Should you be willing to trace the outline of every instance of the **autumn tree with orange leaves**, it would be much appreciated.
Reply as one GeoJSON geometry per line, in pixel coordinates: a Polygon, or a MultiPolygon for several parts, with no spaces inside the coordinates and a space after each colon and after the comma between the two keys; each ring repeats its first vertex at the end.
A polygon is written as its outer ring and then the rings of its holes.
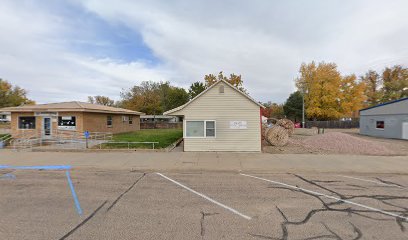
{"type": "Polygon", "coordinates": [[[301,66],[299,71],[300,75],[296,80],[296,87],[304,94],[306,110],[306,114],[309,119],[324,120],[338,119],[342,117],[352,117],[356,111],[362,108],[365,100],[365,84],[357,81],[356,75],[342,76],[337,69],[337,65],[333,63],[329,63],[321,62],[317,64],[314,61],[308,64],[304,63],[301,66]]]}
{"type": "Polygon", "coordinates": [[[216,76],[213,74],[209,74],[204,76],[205,83],[206,87],[207,88],[214,84],[215,83],[220,80],[224,80],[226,81],[238,89],[245,93],[247,93],[247,91],[243,86],[243,81],[241,75],[237,75],[233,73],[228,77],[226,75],[225,77],[222,71],[216,76]]]}

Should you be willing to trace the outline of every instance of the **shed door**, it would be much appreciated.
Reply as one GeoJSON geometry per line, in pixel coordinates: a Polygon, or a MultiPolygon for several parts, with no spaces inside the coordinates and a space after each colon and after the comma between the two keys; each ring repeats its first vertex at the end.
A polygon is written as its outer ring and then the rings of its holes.
{"type": "Polygon", "coordinates": [[[402,125],[402,137],[403,139],[407,139],[408,141],[408,122],[403,122],[402,125]]]}

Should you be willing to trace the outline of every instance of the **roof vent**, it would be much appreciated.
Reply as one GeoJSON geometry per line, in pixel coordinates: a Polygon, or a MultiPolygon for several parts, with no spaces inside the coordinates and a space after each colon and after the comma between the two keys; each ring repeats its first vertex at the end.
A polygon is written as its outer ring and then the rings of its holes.
{"type": "Polygon", "coordinates": [[[219,93],[224,93],[224,86],[222,85],[220,86],[219,87],[219,93]]]}

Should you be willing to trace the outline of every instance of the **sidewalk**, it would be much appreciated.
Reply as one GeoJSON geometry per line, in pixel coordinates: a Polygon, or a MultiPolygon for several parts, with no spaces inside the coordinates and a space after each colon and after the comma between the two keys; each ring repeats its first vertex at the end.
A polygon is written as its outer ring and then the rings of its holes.
{"type": "Polygon", "coordinates": [[[270,172],[316,172],[371,173],[393,173],[408,174],[408,157],[404,156],[397,156],[393,157],[385,156],[337,155],[288,154],[242,153],[193,152],[107,152],[103,153],[93,152],[15,152],[11,150],[0,150],[0,165],[70,165],[76,168],[84,169],[82,168],[121,170],[160,171],[217,171],[270,172]]]}

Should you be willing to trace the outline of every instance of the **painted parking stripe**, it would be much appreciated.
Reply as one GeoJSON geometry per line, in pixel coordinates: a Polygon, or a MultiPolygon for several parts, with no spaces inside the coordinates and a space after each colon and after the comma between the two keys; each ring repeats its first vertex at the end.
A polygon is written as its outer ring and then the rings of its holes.
{"type": "Polygon", "coordinates": [[[248,220],[249,220],[252,218],[248,216],[239,212],[238,211],[219,202],[209,197],[190,188],[168,177],[160,173],[155,173],[158,175],[166,179],[183,188],[205,199],[223,208],[228,210],[233,213],[238,215],[248,220]]]}
{"type": "Polygon", "coordinates": [[[83,212],[81,207],[76,193],[70,176],[70,172],[68,171],[66,171],[66,175],[71,192],[72,196],[73,197],[75,206],[77,211],[79,215],[82,215],[83,212]]]}
{"type": "Polygon", "coordinates": [[[381,185],[393,187],[404,188],[401,186],[399,186],[395,184],[389,184],[378,181],[367,179],[365,179],[354,177],[342,175],[336,175],[340,177],[353,179],[362,181],[376,183],[376,184],[381,185]]]}
{"type": "Polygon", "coordinates": [[[321,193],[314,191],[309,190],[295,186],[284,183],[271,180],[246,174],[240,173],[240,175],[253,178],[256,179],[280,185],[290,188],[303,191],[317,196],[322,196],[327,198],[332,199],[346,203],[357,206],[374,211],[387,215],[402,219],[406,221],[408,221],[408,217],[406,217],[393,213],[385,211],[365,205],[346,200],[332,196],[321,193]]]}
{"type": "Polygon", "coordinates": [[[0,169],[24,170],[65,170],[67,179],[75,205],[77,211],[80,216],[83,212],[81,207],[71,179],[69,170],[72,168],[70,165],[53,165],[33,166],[16,166],[4,165],[0,165],[0,169]]]}

